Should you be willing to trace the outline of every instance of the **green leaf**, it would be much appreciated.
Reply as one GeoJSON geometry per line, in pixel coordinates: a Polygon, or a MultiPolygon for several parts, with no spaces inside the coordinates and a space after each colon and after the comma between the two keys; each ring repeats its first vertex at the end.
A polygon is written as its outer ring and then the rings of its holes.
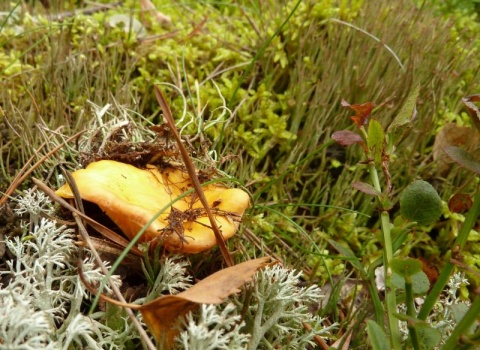
{"type": "Polygon", "coordinates": [[[480,175],[480,163],[475,159],[473,155],[458,147],[453,146],[449,146],[444,148],[444,152],[453,160],[460,165],[469,170],[479,175],[480,175]]]}
{"type": "Polygon", "coordinates": [[[441,340],[441,335],[440,331],[434,328],[427,324],[423,323],[418,323],[415,327],[420,345],[420,349],[425,350],[429,350],[433,349],[438,345],[441,340]]]}
{"type": "Polygon", "coordinates": [[[425,350],[429,350],[435,348],[441,340],[441,333],[436,329],[426,322],[418,319],[414,317],[409,316],[405,314],[401,314],[395,313],[395,317],[404,322],[406,322],[410,325],[413,326],[416,332],[419,345],[419,349],[425,350]]]}
{"type": "Polygon", "coordinates": [[[381,193],[376,190],[372,185],[362,182],[355,181],[357,182],[352,183],[352,187],[366,194],[374,196],[381,196],[381,193]]]}
{"type": "Polygon", "coordinates": [[[411,276],[417,273],[422,270],[422,266],[421,262],[415,259],[410,258],[404,259],[394,258],[396,259],[392,259],[391,264],[392,271],[396,272],[398,274],[403,277],[407,276],[411,276]]]}
{"type": "Polygon", "coordinates": [[[408,132],[412,128],[412,123],[416,116],[417,115],[416,104],[420,89],[418,84],[410,93],[400,111],[398,114],[389,126],[387,130],[388,148],[389,152],[393,152],[395,147],[407,136],[408,132]]]}
{"type": "Polygon", "coordinates": [[[411,92],[407,98],[399,113],[395,118],[388,128],[388,132],[405,125],[411,123],[415,117],[417,113],[416,108],[416,102],[418,98],[420,87],[418,84],[411,92]]]}
{"type": "MultiPolygon", "coordinates": [[[[411,275],[412,285],[412,291],[415,296],[425,295],[428,291],[430,287],[430,283],[426,274],[422,271],[421,271],[411,275]]],[[[394,288],[401,290],[405,290],[405,278],[399,274],[393,271],[391,280],[394,288]]]]}
{"type": "Polygon", "coordinates": [[[400,313],[393,313],[394,316],[401,321],[408,322],[412,325],[416,326],[418,324],[428,324],[426,321],[420,320],[414,317],[410,316],[406,314],[400,313]]]}
{"type": "Polygon", "coordinates": [[[367,320],[367,330],[371,345],[373,349],[374,350],[390,350],[389,341],[383,329],[375,322],[371,320],[367,320]]]}
{"type": "Polygon", "coordinates": [[[417,222],[420,225],[429,225],[438,220],[442,212],[443,206],[441,198],[433,187],[427,182],[422,180],[418,180],[408,186],[403,192],[400,201],[400,212],[402,216],[411,221],[417,222]]]}
{"type": "Polygon", "coordinates": [[[339,253],[347,258],[353,266],[363,273],[365,273],[364,267],[360,261],[348,247],[345,247],[335,241],[329,239],[328,241],[339,253]]]}
{"type": "Polygon", "coordinates": [[[380,164],[382,160],[382,156],[384,152],[384,147],[385,135],[382,127],[380,123],[375,119],[371,119],[368,126],[368,147],[373,157],[376,164],[380,164]]]}
{"type": "MultiPolygon", "coordinates": [[[[468,305],[464,303],[460,303],[458,304],[453,304],[448,306],[452,311],[453,316],[456,324],[460,323],[460,322],[465,315],[469,309],[469,305],[468,305]]],[[[468,330],[469,333],[474,331],[478,324],[478,320],[477,322],[472,324],[468,330]]]]}

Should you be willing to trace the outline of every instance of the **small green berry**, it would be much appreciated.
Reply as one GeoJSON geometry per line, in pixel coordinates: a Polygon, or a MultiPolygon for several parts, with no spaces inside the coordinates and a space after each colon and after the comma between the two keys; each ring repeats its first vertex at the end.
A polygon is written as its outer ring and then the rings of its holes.
{"type": "Polygon", "coordinates": [[[420,225],[428,225],[433,223],[438,220],[442,212],[442,201],[436,190],[434,189],[432,185],[427,182],[422,180],[418,180],[408,186],[403,192],[400,201],[400,212],[402,216],[409,220],[417,222],[420,225]]]}

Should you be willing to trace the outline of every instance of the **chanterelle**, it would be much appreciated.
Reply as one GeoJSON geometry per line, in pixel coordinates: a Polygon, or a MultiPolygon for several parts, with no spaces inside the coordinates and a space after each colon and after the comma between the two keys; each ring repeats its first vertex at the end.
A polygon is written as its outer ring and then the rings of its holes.
{"type": "MultiPolygon", "coordinates": [[[[74,172],[73,176],[78,187],[82,199],[95,203],[113,220],[131,240],[153,216],[173,200],[193,186],[187,173],[172,166],[162,171],[152,165],[143,170],[131,165],[110,160],[102,160],[89,164],[86,168],[74,172]]],[[[197,253],[215,246],[216,240],[203,206],[194,192],[169,206],[147,229],[142,240],[149,241],[156,239],[169,250],[187,253],[197,253]]],[[[242,215],[249,205],[249,196],[241,189],[229,189],[215,183],[202,187],[218,225],[225,239],[232,237],[237,229],[242,215]]],[[[69,185],[63,185],[56,193],[65,198],[74,198],[69,185]]]]}

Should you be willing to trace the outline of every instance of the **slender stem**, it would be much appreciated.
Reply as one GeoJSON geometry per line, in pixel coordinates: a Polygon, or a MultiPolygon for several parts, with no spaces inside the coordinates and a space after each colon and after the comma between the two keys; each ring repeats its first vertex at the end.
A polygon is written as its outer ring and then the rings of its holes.
{"type": "MultiPolygon", "coordinates": [[[[382,208],[381,219],[381,224],[383,233],[384,245],[384,256],[385,282],[386,305],[390,335],[391,345],[393,349],[401,349],[400,338],[400,333],[398,327],[398,321],[393,314],[396,312],[396,303],[395,290],[392,284],[391,277],[390,261],[393,259],[393,252],[390,228],[390,218],[388,212],[382,208]]],[[[380,193],[382,192],[378,175],[374,162],[370,161],[368,165],[371,180],[375,189],[380,193]]]]}
{"type": "Polygon", "coordinates": [[[460,345],[459,341],[461,336],[468,333],[469,329],[476,320],[480,312],[480,296],[477,295],[469,309],[455,328],[449,337],[442,349],[445,350],[451,350],[458,349],[460,345]]]}
{"type": "MultiPolygon", "coordinates": [[[[410,275],[405,275],[405,291],[407,311],[407,315],[412,318],[416,317],[415,313],[414,300],[413,292],[412,279],[410,275]]],[[[412,347],[416,350],[420,348],[418,337],[415,325],[412,320],[408,320],[407,325],[412,343],[412,347]]]]}
{"type": "Polygon", "coordinates": [[[384,327],[384,308],[377,291],[377,287],[374,280],[375,277],[369,275],[369,278],[367,282],[367,287],[369,291],[372,301],[373,307],[374,305],[375,320],[377,324],[383,327],[384,327]]]}
{"type": "Polygon", "coordinates": [[[390,263],[393,258],[393,252],[391,234],[390,219],[389,214],[388,212],[384,210],[381,214],[381,223],[384,236],[384,242],[385,258],[384,260],[387,265],[390,266],[390,263]]]}
{"type": "Polygon", "coordinates": [[[397,311],[395,289],[392,284],[390,263],[393,258],[393,253],[391,237],[389,215],[387,211],[382,211],[381,216],[382,229],[384,236],[384,257],[385,279],[386,305],[390,334],[392,349],[401,349],[400,338],[400,333],[398,327],[398,320],[394,315],[397,311]]]}
{"type": "MultiPolygon", "coordinates": [[[[448,260],[441,272],[437,281],[426,298],[418,316],[419,320],[425,320],[430,313],[448,281],[452,272],[453,272],[454,266],[450,260],[448,260]]],[[[470,209],[460,230],[454,245],[453,249],[459,249],[459,253],[460,253],[467,240],[469,233],[473,228],[480,213],[480,188],[477,188],[472,207],[470,209]]]]}

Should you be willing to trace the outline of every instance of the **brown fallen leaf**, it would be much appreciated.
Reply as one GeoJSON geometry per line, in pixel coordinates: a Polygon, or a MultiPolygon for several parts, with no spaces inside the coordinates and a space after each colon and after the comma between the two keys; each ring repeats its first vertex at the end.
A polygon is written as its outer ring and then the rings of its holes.
{"type": "Polygon", "coordinates": [[[250,260],[219,271],[209,276],[185,291],[176,295],[171,295],[158,298],[142,306],[140,310],[144,320],[155,337],[157,341],[166,340],[169,344],[177,333],[172,327],[177,319],[195,308],[200,304],[220,304],[230,295],[240,292],[240,287],[251,280],[256,271],[265,266],[270,257],[258,258],[260,259],[250,260]]]}
{"type": "MultiPolygon", "coordinates": [[[[160,348],[165,349],[170,349],[173,345],[173,340],[178,332],[173,326],[178,318],[197,308],[201,304],[219,304],[225,301],[230,295],[240,292],[240,288],[245,284],[251,281],[254,274],[261,268],[265,267],[270,259],[270,256],[247,261],[221,270],[209,276],[183,292],[175,295],[165,295],[143,305],[125,304],[102,295],[101,298],[106,301],[121,306],[139,310],[142,314],[144,320],[150,330],[155,337],[160,348]]],[[[96,294],[96,290],[86,281],[79,266],[79,274],[83,282],[92,293],[96,294]]]]}
{"type": "Polygon", "coordinates": [[[433,149],[433,157],[434,161],[438,162],[438,172],[442,175],[447,174],[454,162],[444,151],[448,146],[455,146],[460,147],[466,151],[474,151],[480,144],[480,139],[479,134],[473,129],[469,127],[462,127],[452,123],[447,123],[438,133],[435,138],[433,149]]]}

